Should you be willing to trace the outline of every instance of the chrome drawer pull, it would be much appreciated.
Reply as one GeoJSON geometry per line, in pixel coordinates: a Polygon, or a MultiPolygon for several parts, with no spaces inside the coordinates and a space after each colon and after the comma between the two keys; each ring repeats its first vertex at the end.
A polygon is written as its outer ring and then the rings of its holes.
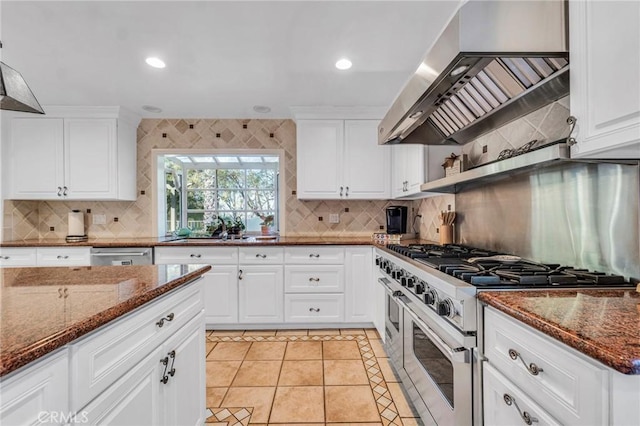
{"type": "Polygon", "coordinates": [[[267,257],[265,254],[256,254],[255,257],[257,258],[261,258],[263,259],[267,257]]]}
{"type": "Polygon", "coordinates": [[[61,195],[66,196],[68,195],[68,189],[65,185],[63,188],[63,194],[61,195]]]}
{"type": "Polygon", "coordinates": [[[509,349],[508,354],[509,352],[509,355],[512,360],[516,360],[519,358],[525,367],[529,372],[531,374],[535,376],[536,376],[541,372],[543,372],[543,369],[538,367],[535,363],[531,363],[527,366],[526,362],[523,359],[521,355],[517,351],[513,349],[509,349]]]}
{"type": "Polygon", "coordinates": [[[309,254],[309,257],[312,258],[319,258],[320,256],[320,254],[315,254],[311,253],[313,254],[309,254]]]}
{"type": "Polygon", "coordinates": [[[160,320],[156,322],[156,325],[161,328],[163,327],[165,321],[172,322],[175,316],[174,313],[170,313],[165,317],[161,318],[160,320]]]}
{"type": "Polygon", "coordinates": [[[243,270],[239,270],[238,275],[238,279],[241,280],[243,279],[243,270]]]}
{"type": "Polygon", "coordinates": [[[8,256],[2,256],[1,258],[4,260],[8,260],[11,258],[8,256]]]}
{"type": "Polygon", "coordinates": [[[310,277],[309,280],[311,282],[319,282],[320,280],[320,278],[316,278],[310,277]]]}
{"type": "Polygon", "coordinates": [[[320,308],[309,308],[309,311],[312,312],[320,312],[320,308]]]}
{"type": "Polygon", "coordinates": [[[505,393],[503,396],[505,403],[509,406],[514,405],[522,419],[527,425],[531,425],[534,422],[538,422],[537,418],[533,417],[526,411],[522,412],[516,402],[514,398],[508,394],[505,393]]]}
{"type": "Polygon", "coordinates": [[[173,377],[174,376],[176,371],[174,367],[175,359],[176,355],[175,350],[172,350],[172,351],[168,353],[169,358],[171,358],[171,366],[169,370],[168,374],[173,377]]]}
{"type": "Polygon", "coordinates": [[[343,195],[343,189],[344,189],[341,185],[340,190],[339,196],[342,197],[343,195]]]}
{"type": "Polygon", "coordinates": [[[59,298],[62,298],[63,296],[63,289],[61,288],[58,289],[59,298]]]}
{"type": "Polygon", "coordinates": [[[57,192],[57,196],[60,196],[58,197],[62,196],[62,187],[58,186],[57,188],[58,190],[57,192]]]}
{"type": "Polygon", "coordinates": [[[168,356],[163,358],[160,361],[160,363],[164,365],[164,369],[161,380],[160,379],[161,383],[165,384],[168,382],[169,378],[166,373],[167,373],[167,369],[169,358],[168,356]]]}
{"type": "Polygon", "coordinates": [[[59,259],[67,259],[70,257],[66,255],[62,256],[64,255],[59,255],[58,254],[57,259],[61,260],[59,259]]]}
{"type": "Polygon", "coordinates": [[[201,258],[201,254],[190,254],[190,257],[193,258],[201,258]]]}

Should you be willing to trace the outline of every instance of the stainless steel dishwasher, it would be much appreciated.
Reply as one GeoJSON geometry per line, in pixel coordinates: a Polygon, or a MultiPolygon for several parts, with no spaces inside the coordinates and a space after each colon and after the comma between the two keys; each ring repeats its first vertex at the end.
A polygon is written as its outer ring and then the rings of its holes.
{"type": "Polygon", "coordinates": [[[121,266],[140,265],[149,265],[153,263],[153,248],[147,247],[110,247],[106,248],[91,248],[91,265],[99,266],[100,265],[106,265],[110,266],[115,265],[121,266]]]}

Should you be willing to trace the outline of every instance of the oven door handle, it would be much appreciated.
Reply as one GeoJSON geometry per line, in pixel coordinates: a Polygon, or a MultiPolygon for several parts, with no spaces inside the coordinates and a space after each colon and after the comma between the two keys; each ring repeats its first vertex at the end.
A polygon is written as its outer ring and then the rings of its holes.
{"type": "Polygon", "coordinates": [[[384,288],[387,293],[391,296],[395,298],[395,296],[393,296],[394,291],[389,285],[389,280],[386,278],[379,278],[378,281],[384,288]]]}
{"type": "Polygon", "coordinates": [[[446,354],[451,362],[460,363],[470,363],[469,349],[462,347],[453,348],[445,342],[422,320],[417,317],[402,299],[398,299],[398,301],[406,311],[404,312],[409,314],[413,321],[417,323],[418,325],[431,341],[445,354],[446,354]]]}

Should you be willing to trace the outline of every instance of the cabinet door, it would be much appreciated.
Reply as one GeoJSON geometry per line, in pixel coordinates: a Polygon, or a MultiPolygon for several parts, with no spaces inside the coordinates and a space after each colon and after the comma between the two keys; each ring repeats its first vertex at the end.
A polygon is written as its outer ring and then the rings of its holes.
{"type": "Polygon", "coordinates": [[[297,125],[297,198],[302,199],[341,199],[341,187],[344,195],[344,184],[342,180],[343,149],[344,137],[343,120],[298,120],[297,125]]]}
{"type": "Polygon", "coordinates": [[[116,141],[116,119],[64,119],[65,174],[65,184],[68,199],[117,199],[117,169],[116,160],[117,156],[116,141]]]}
{"type": "Polygon", "coordinates": [[[345,120],[344,125],[345,130],[344,159],[344,183],[345,187],[344,198],[349,199],[388,199],[390,195],[390,147],[378,145],[377,138],[377,120],[345,120]]]}
{"type": "Polygon", "coordinates": [[[238,323],[238,267],[229,265],[216,266],[203,276],[203,282],[205,298],[204,302],[205,308],[206,324],[238,323]]]}
{"type": "MultiPolygon", "coordinates": [[[[0,424],[8,426],[15,426],[45,424],[68,424],[70,413],[68,399],[68,361],[67,352],[64,350],[45,359],[38,361],[24,371],[3,382],[0,392],[0,399],[2,403],[0,407],[0,424]]],[[[77,421],[81,424],[82,417],[78,414],[77,421]]]]}
{"type": "Polygon", "coordinates": [[[528,417],[531,419],[529,424],[541,425],[558,425],[560,424],[538,405],[527,395],[503,376],[488,363],[483,363],[483,390],[484,412],[484,424],[488,425],[503,426],[509,426],[521,424],[525,424],[524,417],[528,417]]]}
{"type": "Polygon", "coordinates": [[[425,183],[425,147],[422,145],[407,144],[403,145],[396,145],[392,147],[392,169],[393,177],[392,181],[393,197],[396,198],[410,196],[420,192],[420,185],[425,183]]]}
{"type": "Polygon", "coordinates": [[[164,355],[163,351],[158,347],[132,368],[121,378],[80,411],[78,418],[86,419],[85,423],[95,425],[159,425],[163,406],[160,396],[161,379],[163,374],[164,366],[159,362],[164,355]]]}
{"type": "MultiPolygon", "coordinates": [[[[172,336],[163,346],[163,353],[161,357],[168,357],[167,374],[168,379],[166,384],[160,383],[161,399],[164,410],[164,424],[168,426],[184,425],[195,426],[204,424],[205,420],[206,377],[205,366],[205,338],[204,315],[202,312],[172,336]]],[[[158,424],[147,422],[145,424],[158,424]]]]}
{"type": "Polygon", "coordinates": [[[347,247],[345,251],[346,255],[345,268],[346,313],[345,320],[348,322],[373,322],[373,309],[374,309],[372,296],[373,290],[372,270],[373,271],[372,247],[347,247]]]}
{"type": "Polygon", "coordinates": [[[63,119],[42,119],[16,118],[12,120],[11,135],[10,161],[7,165],[9,170],[10,194],[8,198],[19,199],[61,199],[64,176],[63,157],[63,119]]]}
{"type": "Polygon", "coordinates": [[[239,321],[245,323],[274,323],[283,322],[283,267],[266,265],[265,266],[247,265],[240,265],[238,286],[239,292],[239,321]]]}
{"type": "Polygon", "coordinates": [[[570,72],[571,112],[578,120],[574,136],[578,143],[571,148],[571,157],[596,156],[602,158],[640,158],[640,72],[640,1],[570,1],[569,6],[570,28],[570,72]]]}

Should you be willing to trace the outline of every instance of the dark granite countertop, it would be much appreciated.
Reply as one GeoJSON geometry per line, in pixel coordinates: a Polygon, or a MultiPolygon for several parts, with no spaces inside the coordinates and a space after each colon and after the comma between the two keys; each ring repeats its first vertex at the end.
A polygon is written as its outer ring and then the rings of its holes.
{"type": "Polygon", "coordinates": [[[607,290],[587,290],[572,291],[557,290],[482,292],[478,296],[481,301],[517,319],[624,374],[640,375],[640,293],[633,289],[607,290]]]}
{"type": "Polygon", "coordinates": [[[152,300],[194,279],[211,269],[211,265],[146,265],[138,266],[46,267],[30,268],[0,268],[0,377],[7,374],[49,353],[152,300]],[[73,306],[66,307],[58,297],[59,287],[66,288],[73,306]]]}

